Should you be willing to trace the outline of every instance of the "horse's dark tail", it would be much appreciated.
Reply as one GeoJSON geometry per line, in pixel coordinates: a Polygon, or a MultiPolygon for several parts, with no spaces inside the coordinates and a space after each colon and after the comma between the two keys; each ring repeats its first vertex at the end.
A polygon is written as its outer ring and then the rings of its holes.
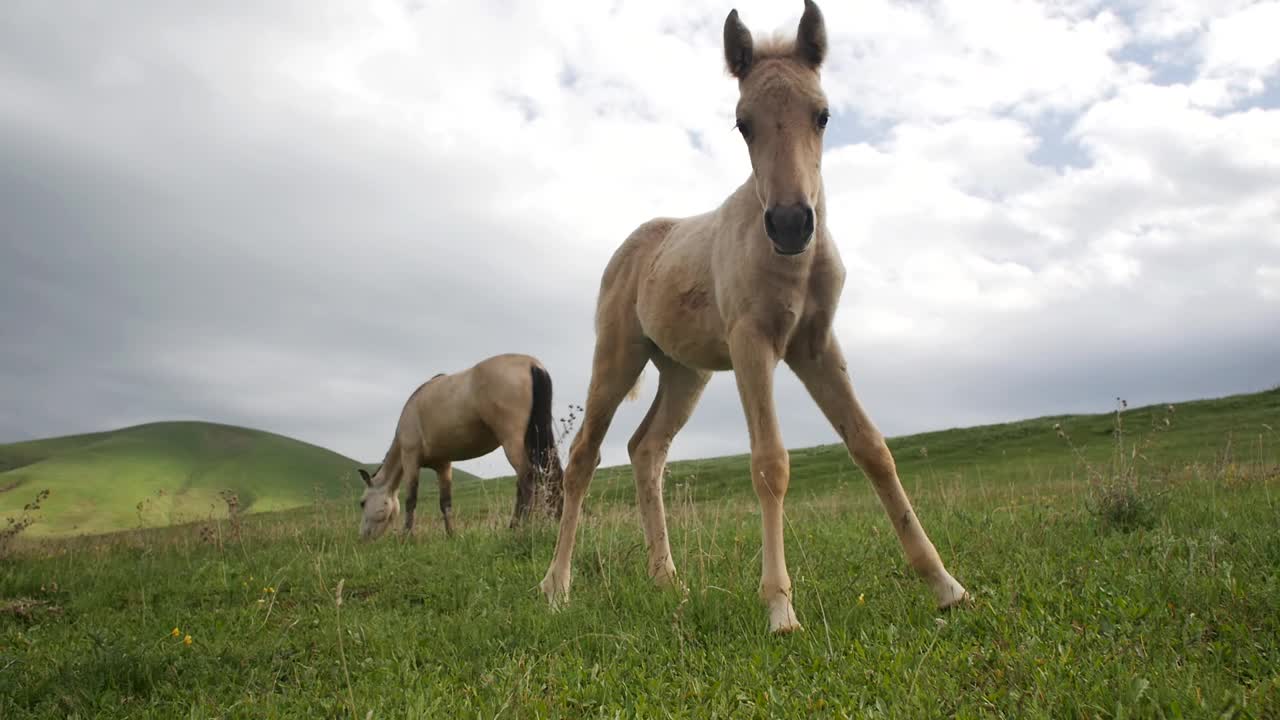
{"type": "Polygon", "coordinates": [[[541,366],[534,364],[531,368],[532,392],[532,403],[525,436],[526,455],[535,479],[534,486],[540,490],[539,496],[549,509],[553,510],[558,520],[562,512],[563,504],[563,472],[555,440],[552,413],[553,383],[548,372],[541,366]]]}

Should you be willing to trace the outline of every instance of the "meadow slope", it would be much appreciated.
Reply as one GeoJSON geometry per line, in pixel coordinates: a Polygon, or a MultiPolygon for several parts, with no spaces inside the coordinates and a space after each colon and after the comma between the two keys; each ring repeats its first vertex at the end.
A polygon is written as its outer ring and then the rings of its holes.
{"type": "Polygon", "coordinates": [[[741,457],[674,463],[665,489],[674,557],[685,590],[657,591],[645,576],[643,543],[626,468],[601,469],[580,531],[571,603],[554,614],[536,590],[554,546],[555,524],[545,518],[525,530],[507,531],[510,479],[470,484],[457,500],[459,535],[446,540],[434,516],[411,537],[356,542],[357,507],[349,500],[250,517],[239,531],[224,522],[90,538],[27,541],[14,549],[0,576],[0,717],[483,717],[488,718],[991,717],[995,718],[1280,717],[1280,391],[1126,411],[1117,443],[1115,415],[1050,418],[894,439],[902,474],[923,523],[952,571],[975,595],[970,607],[938,614],[924,585],[912,576],[871,487],[837,447],[793,451],[793,480],[787,507],[787,554],[802,633],[770,638],[756,592],[760,567],[759,515],[741,457]]]}
{"type": "MultiPolygon", "coordinates": [[[[319,500],[358,497],[361,482],[355,472],[357,461],[321,447],[265,431],[208,422],[161,422],[103,432],[0,445],[0,518],[17,512],[43,489],[51,493],[41,506],[41,521],[26,531],[33,535],[54,536],[92,534],[189,522],[213,516],[227,517],[228,508],[220,492],[235,492],[242,513],[258,513],[308,506],[319,500]]],[[[435,486],[434,472],[424,471],[423,484],[435,486]]],[[[475,477],[455,470],[456,482],[465,482],[475,477]]]]}

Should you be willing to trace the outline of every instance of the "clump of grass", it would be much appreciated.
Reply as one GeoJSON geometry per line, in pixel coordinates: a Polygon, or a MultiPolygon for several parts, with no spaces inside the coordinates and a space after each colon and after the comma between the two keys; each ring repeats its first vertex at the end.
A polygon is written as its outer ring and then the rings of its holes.
{"type": "Polygon", "coordinates": [[[555,517],[562,502],[563,490],[563,469],[568,463],[568,442],[574,430],[579,414],[583,412],[583,407],[569,403],[566,415],[556,419],[555,457],[547,458],[545,466],[534,468],[534,493],[530,506],[546,517],[555,517]]]}
{"type": "Polygon", "coordinates": [[[49,489],[43,489],[38,493],[33,501],[24,505],[21,513],[17,517],[11,516],[6,518],[5,527],[0,530],[0,557],[4,557],[8,552],[16,537],[23,532],[37,520],[33,513],[39,509],[41,504],[50,494],[49,489]]]}
{"type": "MultiPolygon", "coordinates": [[[[1089,483],[1089,490],[1085,500],[1086,508],[1106,528],[1127,532],[1139,529],[1149,529],[1155,525],[1163,505],[1165,491],[1157,478],[1158,473],[1152,466],[1144,451],[1150,440],[1149,436],[1141,441],[1126,443],[1123,414],[1127,407],[1127,401],[1116,397],[1112,434],[1114,441],[1106,465],[1094,464],[1072,441],[1065,429],[1059,424],[1054,424],[1054,430],[1070,447],[1085,470],[1089,483]]],[[[1152,432],[1160,432],[1172,427],[1171,419],[1175,409],[1173,405],[1166,405],[1164,417],[1158,422],[1153,421],[1152,432]]]]}

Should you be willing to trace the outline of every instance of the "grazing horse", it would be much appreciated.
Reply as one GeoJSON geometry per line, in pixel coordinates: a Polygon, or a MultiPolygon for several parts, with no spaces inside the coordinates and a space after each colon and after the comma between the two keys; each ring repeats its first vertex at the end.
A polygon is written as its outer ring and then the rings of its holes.
{"type": "Polygon", "coordinates": [[[482,456],[501,446],[517,477],[516,505],[510,528],[527,519],[536,484],[547,487],[546,501],[560,516],[562,504],[560,463],[552,427],[552,380],[538,359],[523,354],[502,354],[486,359],[459,373],[436,375],[414,391],[404,405],[392,441],[381,466],[371,475],[362,469],[357,470],[367,486],[361,501],[362,512],[361,539],[373,539],[384,533],[400,511],[397,491],[402,481],[407,484],[404,529],[407,534],[412,531],[421,467],[434,469],[439,482],[439,504],[447,534],[453,536],[451,462],[482,456]]]}
{"type": "Polygon", "coordinates": [[[763,548],[759,597],[767,608],[770,632],[783,633],[801,628],[791,602],[792,587],[784,557],[783,502],[789,483],[789,456],[781,437],[773,399],[773,376],[778,362],[785,362],[802,382],[875,488],[912,568],[925,580],[943,609],[964,601],[969,595],[947,570],[911,507],[883,437],[856,399],[832,322],[845,278],[845,269],[827,225],[826,200],[820,169],[828,106],[818,75],[828,46],[822,13],[811,0],[806,0],[795,40],[756,43],[734,9],[724,24],[724,58],[740,89],[735,118],[751,163],[751,176],[716,209],[690,218],[654,218],[636,228],[615,252],[602,274],[595,317],[596,341],[583,423],[573,442],[564,478],[564,502],[555,554],[540,587],[554,608],[569,598],[572,553],[584,497],[599,459],[599,449],[617,408],[650,361],[661,375],[653,404],[628,443],[648,557],[648,574],[660,585],[672,584],[675,574],[664,512],[662,477],[669,444],[688,419],[713,371],[733,370],[749,434],[751,478],[762,510],[763,548]]]}

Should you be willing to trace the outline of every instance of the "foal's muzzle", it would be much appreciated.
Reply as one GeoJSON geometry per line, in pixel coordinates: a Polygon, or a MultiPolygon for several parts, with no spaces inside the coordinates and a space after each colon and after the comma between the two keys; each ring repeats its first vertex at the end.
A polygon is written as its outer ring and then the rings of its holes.
{"type": "Polygon", "coordinates": [[[794,204],[785,206],[776,206],[765,211],[764,218],[766,232],[769,237],[776,252],[782,255],[795,255],[804,251],[812,240],[815,228],[815,216],[812,207],[807,204],[794,204]]]}

